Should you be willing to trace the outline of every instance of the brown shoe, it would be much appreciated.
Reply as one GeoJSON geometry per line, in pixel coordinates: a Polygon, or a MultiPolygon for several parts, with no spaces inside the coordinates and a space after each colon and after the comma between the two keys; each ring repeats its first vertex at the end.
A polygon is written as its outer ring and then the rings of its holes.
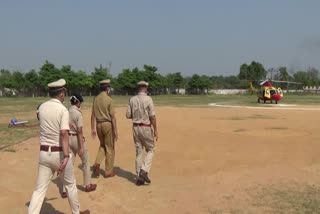
{"type": "Polygon", "coordinates": [[[96,190],[97,185],[95,184],[91,184],[87,186],[86,185],[85,190],[86,192],[90,192],[96,190]]]}
{"type": "Polygon", "coordinates": [[[97,164],[95,163],[92,168],[93,168],[93,176],[95,177],[99,177],[100,175],[100,164],[97,164]]]}
{"type": "Polygon", "coordinates": [[[151,181],[148,176],[148,173],[143,170],[140,170],[139,177],[141,177],[145,182],[150,183],[151,183],[151,181]]]}
{"type": "Polygon", "coordinates": [[[138,178],[136,184],[138,186],[144,185],[145,182],[144,179],[143,179],[139,177],[138,178]]]}
{"type": "Polygon", "coordinates": [[[105,174],[104,177],[107,178],[115,176],[115,173],[113,172],[109,174],[105,174]]]}
{"type": "Polygon", "coordinates": [[[61,194],[62,198],[67,198],[68,196],[67,192],[62,192],[62,196],[61,194]]]}
{"type": "Polygon", "coordinates": [[[90,211],[88,210],[84,210],[86,211],[80,211],[80,214],[90,214],[90,211]]]}

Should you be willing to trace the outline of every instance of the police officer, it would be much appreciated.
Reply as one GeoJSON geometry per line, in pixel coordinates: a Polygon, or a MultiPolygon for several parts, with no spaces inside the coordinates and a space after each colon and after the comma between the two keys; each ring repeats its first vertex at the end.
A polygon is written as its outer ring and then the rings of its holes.
{"type": "Polygon", "coordinates": [[[151,97],[147,95],[147,89],[149,84],[145,81],[141,81],[137,83],[139,94],[133,97],[129,100],[129,104],[127,108],[126,115],[127,119],[132,119],[133,125],[133,133],[134,141],[136,148],[136,172],[138,177],[137,179],[137,186],[144,184],[144,182],[151,183],[151,181],[148,176],[152,163],[152,159],[154,155],[154,150],[155,146],[154,141],[154,136],[158,141],[158,136],[156,119],[153,102],[151,97]],[[145,148],[147,153],[143,162],[142,158],[143,152],[143,147],[145,148]],[[153,133],[152,131],[151,124],[153,127],[153,133]]]}
{"type": "Polygon", "coordinates": [[[100,142],[100,146],[97,155],[95,163],[93,167],[93,175],[98,177],[100,173],[100,164],[105,157],[105,171],[104,178],[112,177],[116,174],[113,171],[115,153],[114,142],[118,139],[115,111],[113,100],[109,97],[110,89],[110,80],[104,80],[100,82],[100,87],[101,91],[99,95],[94,99],[93,104],[91,118],[91,136],[95,139],[97,133],[100,142]],[[96,129],[94,128],[96,123],[96,129]]]}
{"type": "MultiPolygon", "coordinates": [[[[83,97],[78,93],[74,93],[70,98],[71,106],[69,109],[69,124],[70,128],[69,135],[69,145],[71,150],[73,163],[74,165],[75,158],[78,152],[81,159],[83,168],[83,175],[85,190],[87,192],[94,191],[98,185],[94,184],[91,184],[90,166],[89,161],[88,150],[83,135],[83,118],[82,113],[80,109],[83,101],[83,97]]],[[[65,198],[67,197],[67,193],[64,185],[63,190],[62,197],[65,198]]]]}
{"type": "Polygon", "coordinates": [[[48,84],[49,90],[50,100],[40,105],[38,114],[40,123],[40,149],[38,173],[38,177],[36,187],[33,193],[28,210],[28,214],[39,214],[49,184],[55,172],[58,171],[58,173],[61,177],[62,181],[66,188],[68,195],[69,203],[73,214],[80,214],[78,213],[86,214],[91,213],[87,210],[81,213],[79,203],[73,165],[69,159],[71,155],[69,153],[69,138],[68,134],[69,128],[69,113],[65,106],[62,104],[64,100],[66,90],[64,86],[66,83],[64,79],[48,84]]]}

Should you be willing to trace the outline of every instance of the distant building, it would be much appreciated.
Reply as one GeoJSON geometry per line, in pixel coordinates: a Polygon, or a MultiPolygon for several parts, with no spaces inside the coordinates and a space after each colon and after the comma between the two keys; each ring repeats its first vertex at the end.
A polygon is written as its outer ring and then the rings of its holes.
{"type": "Polygon", "coordinates": [[[248,92],[248,90],[246,89],[212,89],[208,91],[209,94],[224,95],[239,94],[244,94],[248,92]]]}
{"type": "Polygon", "coordinates": [[[320,86],[303,86],[303,91],[305,92],[316,93],[320,93],[320,86]]]}

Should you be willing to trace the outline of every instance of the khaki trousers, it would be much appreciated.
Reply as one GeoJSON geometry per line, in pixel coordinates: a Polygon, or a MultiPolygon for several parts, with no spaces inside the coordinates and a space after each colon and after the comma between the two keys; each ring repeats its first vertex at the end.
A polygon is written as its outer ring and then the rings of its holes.
{"type": "Polygon", "coordinates": [[[113,134],[112,125],[110,122],[104,122],[100,123],[96,123],[97,133],[100,143],[100,146],[97,155],[95,163],[100,164],[105,157],[105,174],[111,174],[113,170],[115,153],[114,144],[113,134]]]}
{"type": "Polygon", "coordinates": [[[154,155],[155,149],[154,138],[153,133],[151,127],[139,126],[133,126],[133,132],[134,140],[136,148],[136,172],[138,176],[141,169],[149,173],[152,163],[152,159],[154,155]],[[144,147],[147,153],[145,157],[144,162],[142,157],[143,155],[143,147],[144,147]]]}
{"type": "MultiPolygon", "coordinates": [[[[39,163],[37,185],[36,183],[36,188],[33,193],[28,210],[28,214],[39,214],[49,184],[55,172],[58,171],[58,167],[60,163],[64,156],[62,152],[51,152],[50,147],[48,152],[40,151],[39,163]]],[[[73,214],[79,214],[80,207],[78,199],[78,196],[72,161],[68,161],[67,165],[63,171],[60,175],[62,181],[66,188],[68,195],[68,200],[73,214]]]]}
{"type": "MultiPolygon", "coordinates": [[[[91,178],[90,167],[89,158],[88,149],[86,145],[85,141],[83,141],[83,149],[84,151],[82,157],[80,157],[81,161],[82,161],[83,177],[84,185],[85,187],[89,185],[91,182],[91,178]]],[[[74,166],[75,159],[80,149],[80,145],[78,141],[78,137],[76,136],[69,136],[69,144],[70,150],[72,154],[72,162],[74,166]]],[[[66,192],[66,189],[64,185],[63,186],[63,192],[66,192]]]]}

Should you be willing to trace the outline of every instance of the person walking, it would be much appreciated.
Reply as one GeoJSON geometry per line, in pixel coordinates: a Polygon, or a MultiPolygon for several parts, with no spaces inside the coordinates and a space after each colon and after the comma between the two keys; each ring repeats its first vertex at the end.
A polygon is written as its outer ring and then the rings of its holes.
{"type": "Polygon", "coordinates": [[[39,108],[38,113],[40,124],[40,149],[39,160],[38,175],[36,187],[32,195],[28,211],[29,214],[39,214],[48,186],[55,172],[57,171],[68,193],[68,198],[72,213],[75,214],[89,214],[90,210],[86,210],[80,213],[80,205],[78,200],[78,196],[72,161],[69,161],[71,154],[69,154],[69,138],[68,134],[69,128],[69,114],[67,108],[62,104],[64,100],[66,91],[66,82],[63,78],[59,80],[48,84],[50,100],[42,104],[39,108]]]}
{"type": "Polygon", "coordinates": [[[100,87],[101,91],[99,95],[94,99],[93,104],[91,118],[91,134],[94,140],[97,134],[100,142],[100,145],[95,162],[93,166],[93,175],[97,178],[100,174],[100,165],[103,159],[105,159],[105,171],[104,178],[112,177],[116,174],[113,171],[114,162],[115,154],[115,145],[114,145],[118,138],[114,104],[112,100],[109,95],[111,87],[110,84],[110,80],[104,80],[100,82],[100,87]]]}
{"type": "MultiPolygon", "coordinates": [[[[69,135],[69,145],[71,150],[72,156],[72,161],[74,165],[76,155],[78,153],[80,158],[82,162],[83,172],[84,185],[84,189],[87,193],[95,190],[97,186],[96,184],[91,184],[91,180],[90,169],[88,149],[83,134],[83,118],[81,110],[81,105],[84,101],[82,96],[78,93],[74,93],[70,98],[71,106],[69,109],[69,124],[70,128],[69,135]]],[[[66,187],[63,185],[62,197],[65,198],[67,197],[66,187]]]]}
{"type": "Polygon", "coordinates": [[[144,184],[145,182],[150,183],[152,182],[148,176],[152,163],[152,159],[154,155],[155,148],[154,137],[158,140],[158,135],[156,119],[153,102],[151,97],[147,95],[148,83],[144,81],[137,82],[139,94],[131,98],[130,98],[126,113],[126,117],[129,119],[132,119],[133,125],[133,133],[134,141],[136,149],[136,166],[137,180],[136,184],[139,186],[144,184]],[[144,147],[147,153],[143,162],[142,158],[143,152],[144,147]],[[151,124],[154,127],[152,132],[151,124]]]}

